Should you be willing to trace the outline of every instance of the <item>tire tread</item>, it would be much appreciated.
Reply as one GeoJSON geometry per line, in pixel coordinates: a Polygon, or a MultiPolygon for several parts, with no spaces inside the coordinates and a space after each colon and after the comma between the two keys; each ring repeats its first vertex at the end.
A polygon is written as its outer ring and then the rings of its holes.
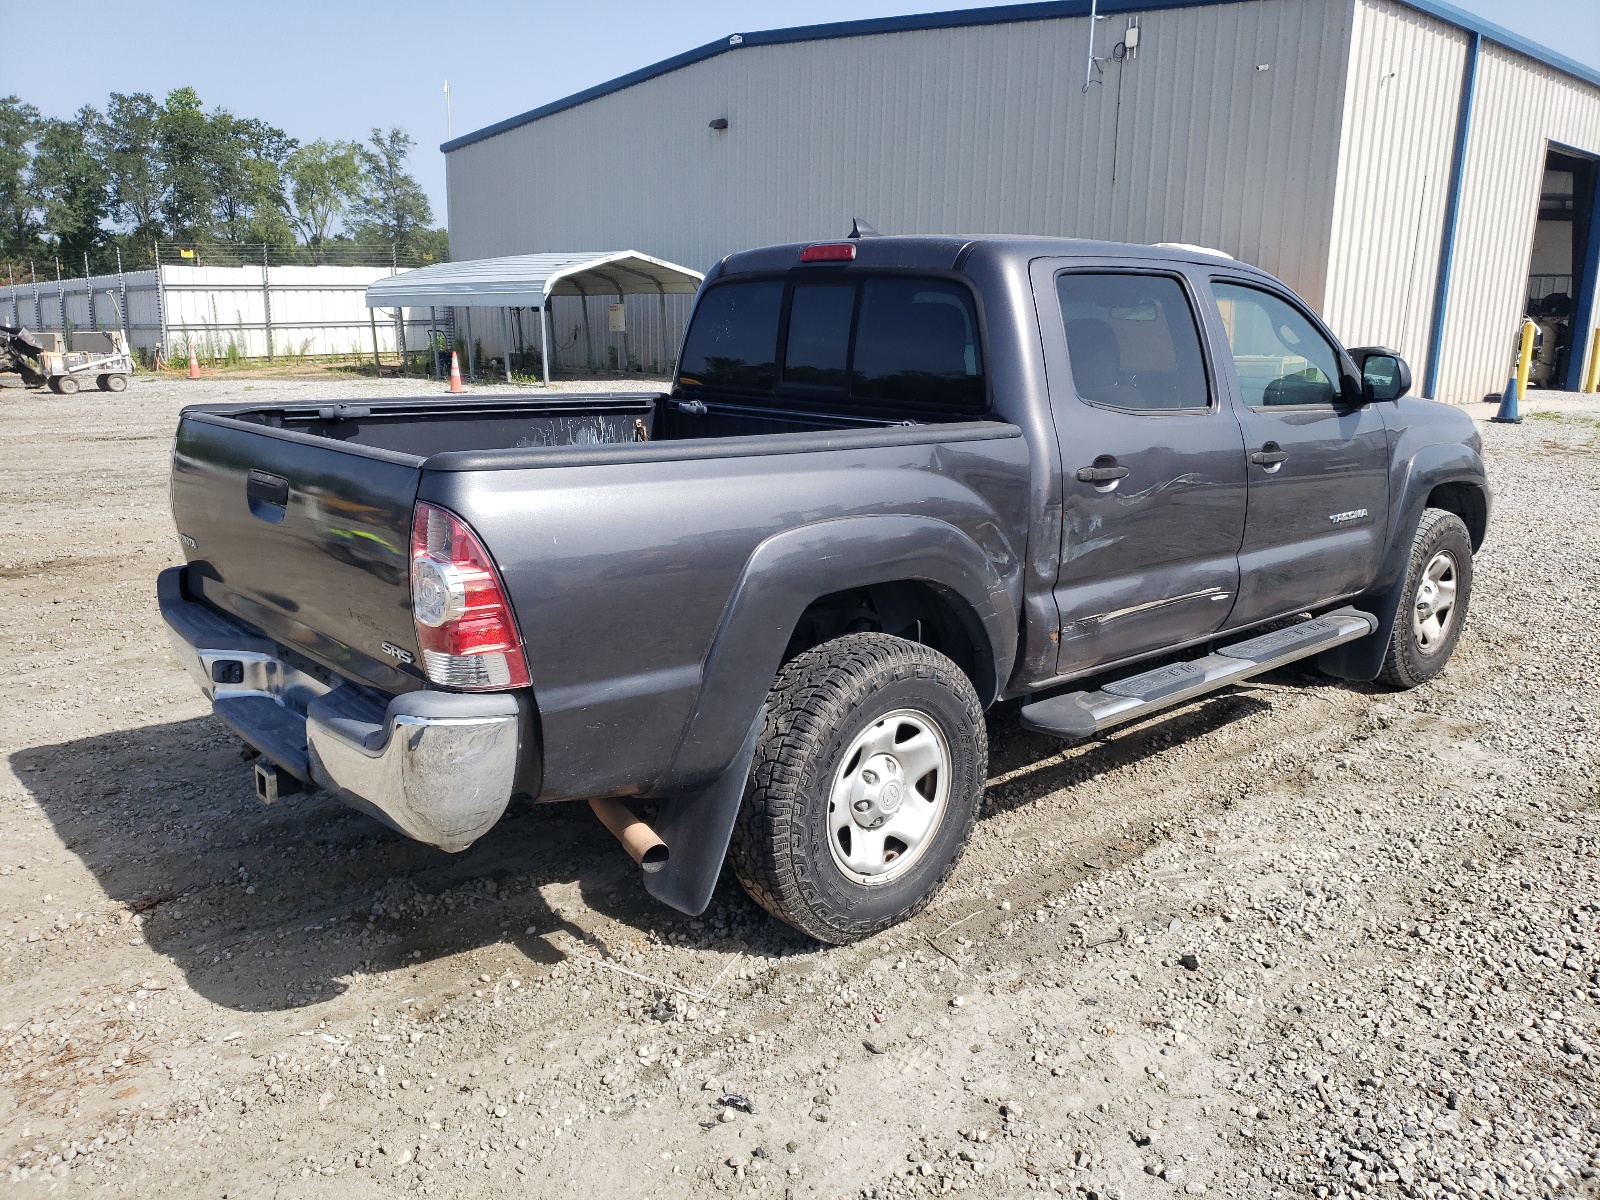
{"type": "Polygon", "coordinates": [[[1457,533],[1469,552],[1459,568],[1468,585],[1458,596],[1459,610],[1456,614],[1452,642],[1442,656],[1440,671],[1453,652],[1455,640],[1459,638],[1467,616],[1470,597],[1471,563],[1471,541],[1464,522],[1456,514],[1444,509],[1427,508],[1420,519],[1407,562],[1403,593],[1378,681],[1396,689],[1414,688],[1436,674],[1420,675],[1413,671],[1407,655],[1411,637],[1409,608],[1416,579],[1432,555],[1434,546],[1444,533],[1457,533]]]}
{"type": "MultiPolygon", "coordinates": [[[[880,686],[906,678],[923,678],[953,692],[966,711],[979,765],[987,763],[987,733],[981,706],[970,681],[953,661],[927,646],[879,633],[848,634],[798,655],[780,670],[768,698],[768,714],[730,846],[729,862],[742,887],[770,914],[817,940],[837,944],[865,937],[910,917],[927,905],[954,869],[960,854],[953,855],[917,900],[895,912],[870,920],[852,920],[819,911],[817,890],[806,878],[801,796],[809,781],[808,774],[831,731],[880,686]]],[[[964,846],[975,823],[979,804],[957,803],[956,790],[964,781],[952,778],[949,814],[963,822],[956,845],[964,846]]]]}

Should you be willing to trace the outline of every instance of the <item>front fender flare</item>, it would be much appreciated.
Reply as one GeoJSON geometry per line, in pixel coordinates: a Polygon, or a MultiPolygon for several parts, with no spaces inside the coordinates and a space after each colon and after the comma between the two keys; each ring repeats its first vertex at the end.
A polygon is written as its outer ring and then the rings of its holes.
{"type": "Polygon", "coordinates": [[[1020,585],[1020,559],[1007,554],[1004,577],[989,554],[966,533],[945,521],[908,514],[838,518],[787,530],[764,541],[752,553],[730,597],[704,665],[698,700],[678,745],[673,765],[655,792],[665,794],[704,786],[720,775],[736,755],[753,715],[761,708],[780,667],[784,649],[804,609],[819,597],[848,589],[905,580],[922,581],[955,593],[982,626],[977,689],[986,702],[999,694],[1013,662],[1018,641],[1017,600],[1011,592],[1020,585]]]}

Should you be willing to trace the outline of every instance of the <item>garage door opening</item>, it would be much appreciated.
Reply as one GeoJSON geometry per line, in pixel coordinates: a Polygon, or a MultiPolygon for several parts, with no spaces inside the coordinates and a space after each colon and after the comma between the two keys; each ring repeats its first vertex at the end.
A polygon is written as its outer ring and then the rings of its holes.
{"type": "Polygon", "coordinates": [[[1553,147],[1547,153],[1527,286],[1526,315],[1536,323],[1539,335],[1528,382],[1534,387],[1577,390],[1581,383],[1587,329],[1593,309],[1595,289],[1595,207],[1600,161],[1553,147]]]}

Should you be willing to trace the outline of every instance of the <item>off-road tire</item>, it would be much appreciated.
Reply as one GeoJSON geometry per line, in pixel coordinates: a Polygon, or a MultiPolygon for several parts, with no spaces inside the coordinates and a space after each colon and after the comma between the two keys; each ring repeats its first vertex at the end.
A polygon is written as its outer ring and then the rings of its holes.
{"type": "Polygon", "coordinates": [[[1392,687],[1408,690],[1432,679],[1444,670],[1461,635],[1469,609],[1472,581],[1472,546],[1469,532],[1460,517],[1444,509],[1424,509],[1408,560],[1404,588],[1379,680],[1392,687]],[[1413,627],[1413,612],[1426,566],[1440,553],[1449,553],[1455,560],[1456,583],[1455,608],[1442,640],[1431,651],[1423,652],[1413,627]]]}
{"type": "Polygon", "coordinates": [[[127,386],[127,375],[112,373],[114,374],[103,374],[97,377],[96,383],[99,390],[109,392],[120,392],[125,390],[127,386]]]}
{"type": "Polygon", "coordinates": [[[64,375],[52,380],[57,393],[63,395],[76,395],[79,390],[79,382],[74,376],[64,375]]]}
{"type": "Polygon", "coordinates": [[[729,864],[746,891],[772,915],[821,942],[841,944],[862,939],[909,918],[928,904],[958,862],[980,810],[987,773],[987,732],[981,705],[971,682],[951,659],[925,646],[876,632],[840,637],[799,655],[782,668],[768,698],[768,714],[730,847],[729,864]],[[835,863],[828,844],[828,796],[843,754],[860,731],[886,713],[911,708],[936,722],[948,743],[951,762],[949,789],[943,814],[919,855],[904,874],[886,883],[867,885],[851,880],[835,863]]]}

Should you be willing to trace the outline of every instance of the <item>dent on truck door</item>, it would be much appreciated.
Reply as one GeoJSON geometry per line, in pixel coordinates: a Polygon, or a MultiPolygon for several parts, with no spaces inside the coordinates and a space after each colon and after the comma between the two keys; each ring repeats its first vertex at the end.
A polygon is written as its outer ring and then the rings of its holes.
{"type": "Polygon", "coordinates": [[[1314,607],[1364,591],[1376,574],[1387,532],[1389,436],[1376,406],[1349,404],[1343,393],[1338,352],[1312,320],[1285,296],[1254,286],[1216,278],[1211,285],[1236,378],[1249,466],[1249,514],[1240,556],[1240,596],[1228,624],[1234,626],[1314,607]]]}
{"type": "Polygon", "coordinates": [[[1056,594],[1061,624],[1057,670],[1068,674],[1202,637],[1223,625],[1238,589],[1238,551],[1245,523],[1246,489],[1241,428],[1216,387],[1198,333],[1193,297],[1181,276],[1154,270],[1065,270],[1050,289],[1059,307],[1059,337],[1046,318],[1046,358],[1063,462],[1063,544],[1056,594]]]}

